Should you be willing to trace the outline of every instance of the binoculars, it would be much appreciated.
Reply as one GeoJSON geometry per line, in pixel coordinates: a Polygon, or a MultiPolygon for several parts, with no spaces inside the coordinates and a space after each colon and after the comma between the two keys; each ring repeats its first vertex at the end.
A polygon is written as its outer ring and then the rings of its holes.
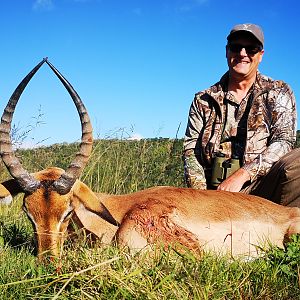
{"type": "Polygon", "coordinates": [[[215,157],[213,162],[212,171],[211,184],[213,187],[217,187],[221,182],[227,178],[237,170],[240,168],[240,162],[238,157],[233,155],[230,159],[226,159],[224,154],[220,152],[218,152],[215,157]]]}

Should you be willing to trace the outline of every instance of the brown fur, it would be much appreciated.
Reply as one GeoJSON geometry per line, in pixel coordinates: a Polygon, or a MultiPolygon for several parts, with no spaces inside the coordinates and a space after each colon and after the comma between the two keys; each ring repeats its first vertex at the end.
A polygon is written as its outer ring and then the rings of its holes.
{"type": "MultiPolygon", "coordinates": [[[[70,192],[63,196],[54,191],[49,183],[58,178],[64,170],[56,168],[50,168],[34,174],[35,178],[42,182],[42,186],[33,194],[24,196],[24,208],[34,225],[38,243],[38,251],[40,255],[49,250],[55,255],[59,255],[71,214],[74,213],[74,220],[78,225],[82,226],[101,239],[105,243],[109,243],[116,239],[119,244],[126,245],[133,249],[142,249],[148,245],[161,242],[167,245],[173,245],[177,243],[193,251],[212,251],[236,256],[240,255],[255,256],[259,254],[257,246],[269,242],[282,247],[284,242],[291,234],[300,232],[300,209],[295,207],[284,207],[258,197],[244,194],[221,191],[208,191],[169,187],[155,187],[134,193],[123,195],[96,194],[83,183],[77,180],[70,192]]],[[[12,193],[19,190],[12,184],[13,179],[2,183],[5,187],[2,197],[6,193],[5,189],[12,193]]]]}

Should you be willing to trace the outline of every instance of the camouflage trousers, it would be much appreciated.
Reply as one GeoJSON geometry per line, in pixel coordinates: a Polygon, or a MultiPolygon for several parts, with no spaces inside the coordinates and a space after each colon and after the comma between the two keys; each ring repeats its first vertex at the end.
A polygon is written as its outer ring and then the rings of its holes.
{"type": "Polygon", "coordinates": [[[256,195],[270,200],[276,203],[287,206],[295,206],[300,207],[300,148],[296,148],[282,157],[281,159],[274,164],[270,170],[267,175],[253,182],[248,186],[242,189],[241,192],[244,193],[256,195]]]}

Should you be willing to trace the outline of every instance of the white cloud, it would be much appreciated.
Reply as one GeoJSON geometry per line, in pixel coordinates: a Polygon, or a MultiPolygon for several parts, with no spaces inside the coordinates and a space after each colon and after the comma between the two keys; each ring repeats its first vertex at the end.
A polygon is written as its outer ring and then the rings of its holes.
{"type": "Polygon", "coordinates": [[[139,140],[143,139],[142,135],[141,135],[137,133],[133,133],[127,140],[139,140]]]}
{"type": "Polygon", "coordinates": [[[54,8],[54,4],[52,0],[36,0],[33,5],[33,9],[39,11],[46,11],[44,10],[48,11],[53,9],[54,8]]]}
{"type": "Polygon", "coordinates": [[[32,149],[37,148],[41,145],[37,145],[35,142],[29,141],[25,141],[17,145],[13,145],[13,150],[22,149],[32,149]]]}

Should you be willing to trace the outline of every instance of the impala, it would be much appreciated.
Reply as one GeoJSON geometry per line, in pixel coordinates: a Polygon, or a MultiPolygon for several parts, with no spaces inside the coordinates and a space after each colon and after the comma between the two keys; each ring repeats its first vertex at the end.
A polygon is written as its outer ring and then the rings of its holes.
{"type": "Polygon", "coordinates": [[[3,113],[0,129],[0,151],[3,161],[12,177],[1,184],[0,199],[7,199],[19,193],[24,193],[23,208],[33,225],[37,241],[38,255],[42,256],[46,251],[54,255],[59,255],[70,219],[98,237],[105,243],[115,242],[136,250],[143,249],[157,243],[176,246],[180,245],[193,251],[213,251],[224,254],[228,253],[235,257],[240,255],[254,257],[259,254],[259,246],[269,243],[282,247],[291,234],[300,233],[300,209],[296,207],[284,207],[255,196],[221,191],[198,190],[163,186],[155,187],[125,195],[114,195],[94,192],[86,185],[78,179],[90,156],[92,147],[92,127],[87,111],[78,95],[70,84],[48,60],[44,59],[26,76],[13,93],[3,113]],[[27,84],[45,61],[67,89],[78,111],[82,126],[82,137],[79,151],[70,165],[66,170],[54,167],[31,174],[23,168],[20,162],[15,156],[10,138],[11,122],[16,105],[27,84]]]}

